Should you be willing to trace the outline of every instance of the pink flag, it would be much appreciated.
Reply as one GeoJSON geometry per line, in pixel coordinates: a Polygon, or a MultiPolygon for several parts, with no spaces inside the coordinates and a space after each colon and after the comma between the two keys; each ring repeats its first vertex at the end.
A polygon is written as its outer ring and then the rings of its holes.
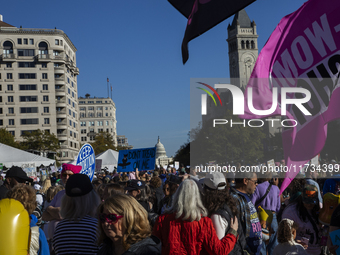
{"type": "MultiPolygon", "coordinates": [[[[270,37],[259,56],[247,86],[252,89],[253,107],[258,110],[266,110],[272,107],[273,86],[278,88],[278,104],[271,114],[265,116],[253,114],[248,107],[247,100],[247,93],[245,93],[245,115],[240,117],[247,119],[262,118],[281,114],[281,89],[285,87],[301,87],[307,89],[311,94],[311,99],[302,105],[312,114],[308,116],[292,105],[288,105],[286,114],[288,119],[296,120],[297,125],[291,128],[283,129],[282,137],[285,156],[288,172],[281,188],[281,193],[305,164],[322,150],[326,140],[327,132],[327,123],[340,117],[340,91],[338,83],[340,64],[340,1],[328,0],[309,0],[301,6],[298,10],[282,19],[270,37]]],[[[287,98],[302,98],[306,95],[296,93],[287,95],[287,98]]]]}

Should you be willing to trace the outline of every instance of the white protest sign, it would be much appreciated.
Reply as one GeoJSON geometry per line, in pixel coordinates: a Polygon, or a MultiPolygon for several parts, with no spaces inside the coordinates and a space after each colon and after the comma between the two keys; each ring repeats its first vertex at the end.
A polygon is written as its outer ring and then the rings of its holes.
{"type": "Polygon", "coordinates": [[[82,166],[81,174],[85,174],[89,176],[90,180],[92,181],[95,170],[95,156],[94,151],[91,145],[90,144],[87,144],[83,145],[79,152],[76,162],[76,165],[82,166]]]}

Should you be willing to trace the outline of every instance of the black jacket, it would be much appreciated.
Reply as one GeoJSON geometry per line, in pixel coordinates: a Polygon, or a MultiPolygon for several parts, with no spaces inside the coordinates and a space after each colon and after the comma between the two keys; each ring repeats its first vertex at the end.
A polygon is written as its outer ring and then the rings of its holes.
{"type": "MultiPolygon", "coordinates": [[[[124,255],[161,255],[161,242],[158,238],[154,236],[150,236],[132,245],[131,246],[127,251],[122,254],[124,255]]],[[[105,242],[97,254],[98,255],[111,255],[113,254],[111,242],[105,242]]]]}
{"type": "MultiPolygon", "coordinates": [[[[237,231],[239,236],[238,235],[238,239],[235,245],[233,250],[228,254],[230,255],[236,255],[247,254],[243,252],[246,248],[246,241],[245,236],[243,232],[239,218],[238,219],[239,226],[237,231]]],[[[226,233],[229,231],[230,227],[231,217],[234,217],[229,207],[225,204],[214,213],[220,215],[227,220],[228,224],[228,228],[226,229],[226,233]]]]}

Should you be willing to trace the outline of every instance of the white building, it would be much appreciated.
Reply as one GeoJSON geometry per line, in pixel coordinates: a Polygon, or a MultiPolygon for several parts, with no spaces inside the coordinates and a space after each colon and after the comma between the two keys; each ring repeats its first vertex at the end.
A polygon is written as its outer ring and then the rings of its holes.
{"type": "Polygon", "coordinates": [[[58,155],[60,162],[67,162],[74,159],[79,150],[79,137],[77,93],[77,78],[79,71],[76,65],[76,48],[68,37],[63,31],[58,29],[20,28],[4,23],[0,14],[0,49],[1,53],[0,62],[0,128],[6,128],[19,142],[23,132],[29,132],[40,129],[57,135],[61,148],[58,155]]]}
{"type": "Polygon", "coordinates": [[[160,138],[158,136],[158,140],[156,146],[155,144],[156,150],[156,157],[155,164],[160,166],[164,166],[169,165],[169,163],[173,161],[173,158],[171,157],[167,157],[164,145],[160,142],[160,138]]]}

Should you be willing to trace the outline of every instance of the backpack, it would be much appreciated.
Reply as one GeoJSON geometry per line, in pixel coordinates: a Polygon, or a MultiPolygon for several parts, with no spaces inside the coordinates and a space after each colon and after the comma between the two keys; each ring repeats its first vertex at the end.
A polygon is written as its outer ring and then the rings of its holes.
{"type": "MultiPolygon", "coordinates": [[[[229,254],[232,255],[237,255],[244,254],[242,255],[248,254],[245,250],[247,245],[244,233],[243,232],[239,218],[238,219],[239,226],[237,232],[239,236],[234,248],[229,254]]],[[[227,220],[228,224],[228,226],[226,230],[226,235],[230,229],[231,216],[232,217],[234,217],[229,207],[225,204],[214,213],[220,215],[227,220]]]]}

